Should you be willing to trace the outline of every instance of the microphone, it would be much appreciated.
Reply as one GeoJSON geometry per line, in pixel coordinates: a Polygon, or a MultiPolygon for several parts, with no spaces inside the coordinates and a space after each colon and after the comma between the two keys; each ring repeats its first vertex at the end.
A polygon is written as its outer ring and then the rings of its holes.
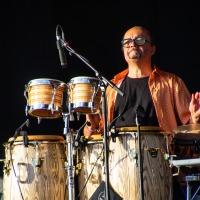
{"type": "Polygon", "coordinates": [[[137,105],[135,109],[136,116],[138,116],[142,118],[145,116],[145,110],[144,109],[141,105],[137,105]]]}
{"type": "Polygon", "coordinates": [[[22,128],[26,125],[28,128],[30,125],[29,119],[27,119],[20,127],[16,129],[15,133],[11,142],[10,143],[10,147],[12,145],[22,130],[22,128]]]}
{"type": "Polygon", "coordinates": [[[57,25],[56,30],[56,39],[57,39],[56,43],[59,54],[60,61],[62,68],[66,68],[67,66],[67,61],[66,56],[64,50],[63,43],[64,35],[62,29],[60,25],[57,25]],[[59,26],[62,32],[62,39],[61,36],[59,33],[58,28],[59,26]]]}
{"type": "Polygon", "coordinates": [[[23,136],[23,143],[25,147],[28,147],[28,141],[27,132],[26,131],[22,131],[21,130],[20,135],[23,136]]]}

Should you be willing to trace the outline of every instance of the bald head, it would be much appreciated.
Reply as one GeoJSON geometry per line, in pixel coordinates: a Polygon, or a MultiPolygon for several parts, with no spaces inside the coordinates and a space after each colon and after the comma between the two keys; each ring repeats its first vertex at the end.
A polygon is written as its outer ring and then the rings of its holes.
{"type": "Polygon", "coordinates": [[[126,31],[126,33],[124,35],[123,39],[128,38],[134,38],[134,35],[141,35],[143,36],[154,45],[155,41],[154,42],[154,38],[151,32],[147,29],[141,26],[135,26],[126,31]]]}

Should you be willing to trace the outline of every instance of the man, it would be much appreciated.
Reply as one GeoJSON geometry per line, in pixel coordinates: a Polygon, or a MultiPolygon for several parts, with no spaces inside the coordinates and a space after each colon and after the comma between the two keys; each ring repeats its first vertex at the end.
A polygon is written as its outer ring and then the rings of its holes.
{"type": "MultiPolygon", "coordinates": [[[[144,111],[144,115],[141,120],[141,126],[147,126],[160,127],[163,131],[170,131],[169,144],[173,136],[173,131],[177,126],[189,123],[193,123],[195,124],[200,122],[200,93],[190,94],[185,84],[181,78],[174,74],[160,70],[152,61],[152,56],[155,54],[156,48],[153,37],[149,30],[143,27],[136,26],[129,29],[124,35],[122,42],[122,47],[125,59],[128,65],[127,69],[117,74],[112,81],[117,86],[125,93],[125,96],[120,96],[114,89],[109,86],[106,88],[107,110],[107,121],[109,126],[112,122],[115,127],[127,127],[136,126],[136,109],[138,106],[142,107],[144,111]]],[[[87,124],[84,129],[84,135],[89,138],[94,134],[103,133],[103,116],[94,114],[87,114],[86,117],[87,124]]],[[[172,197],[166,193],[164,197],[158,189],[153,195],[152,199],[164,199],[167,195],[167,199],[171,199],[172,197]]],[[[122,191],[118,190],[123,199],[126,199],[122,191]]],[[[145,195],[149,195],[149,194],[145,185],[145,195]]]]}

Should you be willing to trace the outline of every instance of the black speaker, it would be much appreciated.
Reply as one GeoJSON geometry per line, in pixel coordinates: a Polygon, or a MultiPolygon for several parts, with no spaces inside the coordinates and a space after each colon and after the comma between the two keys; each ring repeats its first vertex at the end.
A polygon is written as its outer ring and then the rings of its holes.
{"type": "MultiPolygon", "coordinates": [[[[101,200],[105,199],[105,183],[106,182],[102,181],[97,189],[91,197],[90,200],[101,200]]],[[[123,198],[118,195],[111,186],[109,186],[110,192],[110,200],[123,200],[123,198]]]]}

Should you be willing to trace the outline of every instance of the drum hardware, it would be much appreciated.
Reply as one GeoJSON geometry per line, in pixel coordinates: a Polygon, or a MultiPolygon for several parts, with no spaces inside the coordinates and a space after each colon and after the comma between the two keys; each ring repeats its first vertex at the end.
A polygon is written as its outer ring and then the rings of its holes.
{"type": "Polygon", "coordinates": [[[159,152],[160,150],[163,155],[164,159],[168,161],[169,155],[169,154],[165,152],[167,151],[161,148],[144,148],[144,150],[148,151],[150,155],[154,158],[156,158],[158,154],[158,150],[159,152]]]}
{"type": "Polygon", "coordinates": [[[157,148],[149,148],[147,149],[150,155],[154,158],[158,157],[157,156],[158,150],[157,148]]]}
{"type": "Polygon", "coordinates": [[[175,176],[179,175],[180,171],[180,168],[183,167],[191,167],[189,168],[200,166],[200,158],[186,159],[174,160],[174,157],[178,157],[175,155],[170,155],[169,163],[171,168],[174,167],[178,168],[177,169],[177,173],[174,173],[173,176],[175,176]]]}
{"type": "Polygon", "coordinates": [[[54,104],[56,92],[57,92],[57,88],[53,88],[53,94],[51,104],[50,103],[49,108],[51,110],[52,116],[54,113],[55,108],[54,104]]]}
{"type": "Polygon", "coordinates": [[[40,168],[41,167],[44,160],[44,157],[41,157],[40,159],[39,155],[40,157],[39,152],[39,144],[37,141],[35,144],[35,158],[31,158],[32,162],[32,163],[35,168],[36,173],[38,173],[40,168]]]}
{"type": "Polygon", "coordinates": [[[17,166],[18,170],[18,173],[16,173],[17,182],[20,183],[26,183],[26,178],[22,177],[25,179],[23,180],[21,179],[20,172],[22,171],[23,174],[23,170],[20,169],[26,168],[27,169],[28,168],[28,164],[24,162],[18,162],[16,166],[17,166]]]}
{"type": "MultiPolygon", "coordinates": [[[[137,160],[137,154],[135,150],[129,150],[129,153],[131,157],[133,160],[137,160]]],[[[136,164],[137,166],[137,163],[136,164]]]]}
{"type": "Polygon", "coordinates": [[[109,132],[109,137],[111,137],[113,142],[116,142],[116,137],[120,136],[119,135],[118,133],[120,132],[116,129],[115,125],[114,127],[113,125],[111,129],[108,128],[109,132]]]}
{"type": "MultiPolygon", "coordinates": [[[[136,140],[138,137],[138,135],[136,131],[136,126],[133,131],[133,127],[127,127],[117,128],[114,126],[113,126],[109,133],[109,135],[112,139],[113,142],[116,142],[116,137],[119,137],[125,134],[130,134],[136,140]]],[[[159,148],[145,148],[144,150],[148,151],[149,153],[152,157],[156,157],[159,149],[161,151],[163,155],[165,160],[168,161],[169,157],[169,151],[167,143],[168,144],[168,136],[167,132],[164,136],[166,140],[166,150],[159,148]]],[[[137,159],[137,154],[135,150],[129,150],[129,152],[131,155],[132,159],[137,159]]],[[[150,127],[146,126],[148,127],[141,127],[143,133],[144,132],[148,132],[150,127]]],[[[154,132],[161,131],[162,130],[158,127],[153,127],[154,132]]],[[[153,131],[152,133],[154,133],[153,131]]],[[[150,132],[149,134],[151,134],[150,132]]]]}
{"type": "MultiPolygon", "coordinates": [[[[114,126],[113,126],[111,130],[110,129],[110,134],[108,135],[112,138],[112,142],[116,142],[116,137],[118,137],[121,139],[119,140],[123,140],[123,137],[119,137],[121,136],[125,134],[129,134],[135,139],[135,143],[136,143],[137,133],[135,132],[120,132],[120,129],[119,129],[114,126]]],[[[129,153],[132,159],[136,161],[135,163],[137,167],[138,165],[137,161],[138,159],[138,155],[136,151],[136,148],[132,149],[134,150],[130,149],[129,152],[129,153]]]]}
{"type": "Polygon", "coordinates": [[[81,171],[82,168],[82,164],[83,160],[78,160],[77,158],[78,161],[76,165],[76,169],[75,167],[76,171],[75,169],[76,175],[79,175],[81,171]]]}
{"type": "Polygon", "coordinates": [[[9,157],[8,159],[8,152],[9,148],[7,144],[5,143],[3,143],[3,145],[5,149],[5,159],[1,159],[2,162],[4,162],[3,169],[4,174],[6,175],[10,175],[10,169],[11,171],[10,163],[13,161],[10,161],[9,157]]]}
{"type": "Polygon", "coordinates": [[[10,161],[9,161],[5,159],[0,159],[0,162],[4,162],[3,169],[4,174],[9,175],[10,173],[11,168],[10,167],[10,161]]]}
{"type": "Polygon", "coordinates": [[[114,127],[116,126],[112,126],[111,130],[109,132],[109,137],[111,137],[113,142],[116,142],[116,137],[120,137],[120,135],[129,134],[131,134],[134,139],[138,138],[137,137],[137,133],[135,132],[130,132],[124,131],[126,132],[119,131],[122,129],[118,128],[114,127]]]}

